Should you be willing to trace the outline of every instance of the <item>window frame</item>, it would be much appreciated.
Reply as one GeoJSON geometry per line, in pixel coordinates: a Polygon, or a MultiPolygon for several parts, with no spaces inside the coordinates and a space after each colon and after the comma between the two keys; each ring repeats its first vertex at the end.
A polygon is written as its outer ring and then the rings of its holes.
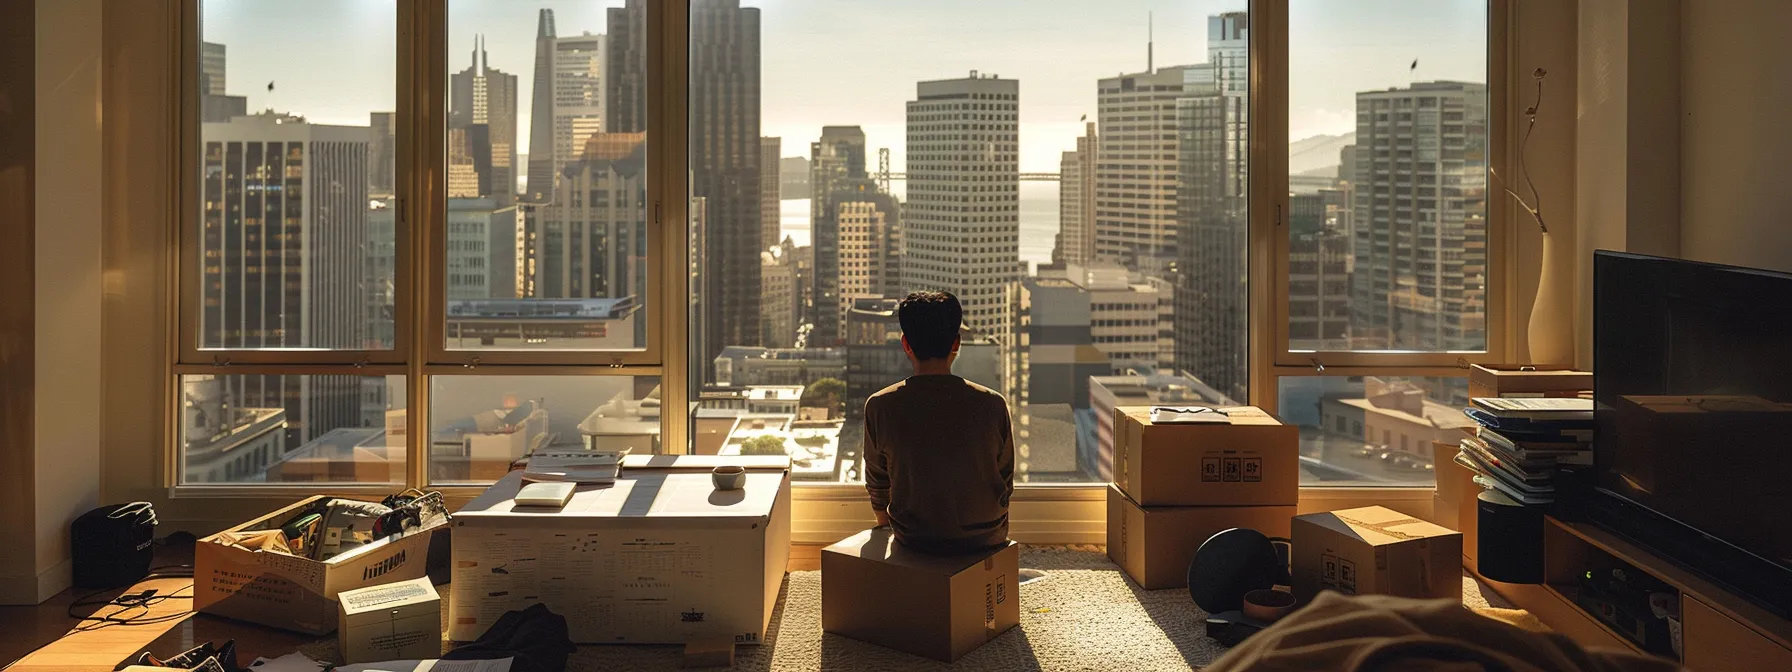
{"type": "MultiPolygon", "coordinates": [[[[176,497],[250,497],[322,491],[347,494],[387,493],[396,487],[430,487],[429,415],[433,377],[464,375],[588,375],[657,376],[661,383],[661,445],[688,450],[690,412],[687,226],[688,200],[689,4],[684,2],[648,2],[647,81],[674,83],[651,88],[646,101],[648,126],[654,133],[648,145],[649,269],[645,304],[647,343],[642,351],[491,351],[446,349],[444,266],[446,256],[446,103],[448,96],[448,0],[397,0],[398,88],[395,109],[395,341],[391,350],[218,350],[198,348],[199,274],[191,219],[199,212],[201,186],[196,179],[201,157],[198,91],[200,0],[180,0],[174,49],[178,95],[169,102],[178,125],[172,141],[170,247],[167,311],[179,321],[168,328],[165,364],[166,418],[179,418],[181,375],[327,374],[404,376],[407,395],[406,482],[396,483],[181,484],[181,423],[170,422],[163,437],[162,481],[176,497]]],[[[1274,412],[1281,377],[1327,375],[1462,376],[1470,363],[1509,361],[1514,349],[1514,231],[1508,202],[1489,193],[1487,350],[1475,353],[1305,352],[1288,349],[1287,134],[1287,0],[1250,0],[1250,160],[1248,372],[1251,403],[1274,412]]],[[[1510,0],[1488,0],[1489,164],[1510,175],[1511,127],[1510,0]]],[[[1104,483],[1021,484],[1015,501],[1055,506],[1099,501],[1104,483]]],[[[1402,497],[1401,492],[1430,490],[1409,485],[1374,488],[1304,486],[1331,499],[1402,497]]],[[[857,498],[861,485],[829,483],[803,486],[801,500],[823,503],[857,498]]],[[[478,485],[437,486],[454,500],[478,493],[478,485]]]]}

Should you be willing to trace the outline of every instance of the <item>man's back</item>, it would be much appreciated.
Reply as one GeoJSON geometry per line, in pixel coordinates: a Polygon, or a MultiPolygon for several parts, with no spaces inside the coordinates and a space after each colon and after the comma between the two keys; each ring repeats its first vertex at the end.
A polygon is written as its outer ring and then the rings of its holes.
{"type": "Polygon", "coordinates": [[[991,548],[1007,541],[1007,511],[1013,488],[1014,448],[1006,401],[997,393],[953,375],[917,375],[884,389],[867,400],[865,411],[864,457],[867,487],[875,510],[886,510],[899,541],[918,550],[942,553],[966,552],[991,548]]]}

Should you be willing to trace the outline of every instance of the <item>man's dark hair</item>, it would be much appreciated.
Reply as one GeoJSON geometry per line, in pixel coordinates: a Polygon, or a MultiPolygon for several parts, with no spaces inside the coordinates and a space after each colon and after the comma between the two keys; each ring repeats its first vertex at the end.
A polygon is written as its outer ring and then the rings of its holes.
{"type": "Polygon", "coordinates": [[[899,305],[898,316],[902,330],[915,357],[921,360],[942,359],[948,357],[958,336],[962,321],[962,307],[957,298],[949,292],[921,291],[909,294],[899,305]]]}

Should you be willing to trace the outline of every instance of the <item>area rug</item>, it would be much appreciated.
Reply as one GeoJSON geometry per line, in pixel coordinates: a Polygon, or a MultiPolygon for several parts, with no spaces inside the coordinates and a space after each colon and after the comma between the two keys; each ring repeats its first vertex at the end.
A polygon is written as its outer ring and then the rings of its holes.
{"type": "MultiPolygon", "coordinates": [[[[1021,567],[1044,570],[1046,578],[1020,586],[1021,625],[949,665],[820,631],[821,580],[819,571],[796,571],[787,577],[764,644],[737,647],[733,670],[764,671],[1030,670],[1122,671],[1126,672],[1195,670],[1216,660],[1226,650],[1204,636],[1204,613],[1194,606],[1185,589],[1145,591],[1133,584],[1101,552],[1073,548],[1028,546],[1021,549],[1021,567]]],[[[681,661],[681,646],[581,646],[569,661],[569,671],[677,670],[681,661]]],[[[1509,606],[1465,576],[1465,604],[1472,607],[1509,606]]],[[[334,655],[334,641],[324,641],[303,650],[314,658],[327,659],[334,655]]]]}

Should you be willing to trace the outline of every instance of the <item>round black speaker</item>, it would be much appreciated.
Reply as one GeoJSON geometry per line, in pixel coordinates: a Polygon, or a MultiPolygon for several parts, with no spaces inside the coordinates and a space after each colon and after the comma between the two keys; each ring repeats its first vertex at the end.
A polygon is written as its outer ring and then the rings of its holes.
{"type": "Polygon", "coordinates": [[[1255,590],[1271,588],[1279,583],[1286,584],[1289,580],[1286,560],[1279,557],[1275,545],[1277,541],[1255,530],[1243,528],[1232,528],[1215,534],[1202,543],[1191,562],[1188,572],[1188,587],[1191,598],[1201,609],[1210,614],[1241,610],[1245,593],[1255,590]]]}

